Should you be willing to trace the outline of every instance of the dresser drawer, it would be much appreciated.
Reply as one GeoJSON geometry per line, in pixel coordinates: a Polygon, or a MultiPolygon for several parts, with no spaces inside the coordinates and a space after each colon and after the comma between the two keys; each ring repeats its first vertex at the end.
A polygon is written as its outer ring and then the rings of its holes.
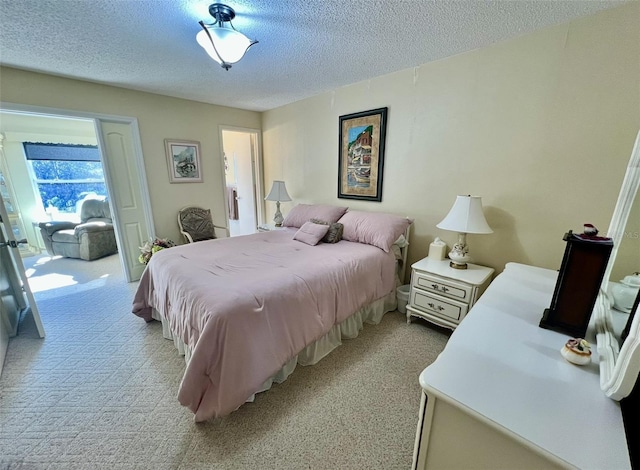
{"type": "Polygon", "coordinates": [[[449,298],[461,301],[466,303],[470,303],[472,298],[473,286],[447,279],[443,280],[442,278],[430,275],[426,273],[421,273],[415,270],[412,282],[413,286],[428,292],[433,292],[449,298]]]}
{"type": "Polygon", "coordinates": [[[468,305],[464,303],[448,299],[438,295],[432,294],[415,289],[411,289],[411,294],[410,305],[415,308],[429,314],[457,321],[461,320],[466,314],[468,310],[468,305]]]}

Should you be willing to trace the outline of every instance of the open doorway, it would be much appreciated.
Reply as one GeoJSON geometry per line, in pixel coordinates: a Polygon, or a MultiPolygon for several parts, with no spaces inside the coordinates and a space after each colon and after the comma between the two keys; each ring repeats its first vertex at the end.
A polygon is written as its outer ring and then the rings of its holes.
{"type": "Polygon", "coordinates": [[[13,262],[9,263],[5,252],[1,258],[3,269],[11,264],[20,275],[21,285],[10,294],[18,300],[25,294],[28,299],[28,308],[16,308],[9,312],[3,306],[0,310],[0,358],[8,346],[8,337],[18,333],[12,326],[17,318],[34,320],[40,338],[44,337],[44,326],[50,318],[46,309],[41,322],[37,303],[54,293],[57,297],[101,287],[107,279],[119,278],[131,283],[139,279],[145,267],[138,260],[139,246],[155,235],[137,122],[134,118],[13,104],[0,104],[0,156],[2,196],[0,200],[3,224],[13,262]],[[65,257],[51,257],[44,253],[45,244],[39,232],[39,223],[55,216],[73,217],[88,196],[109,201],[98,201],[108,206],[115,231],[117,254],[90,261],[65,257]],[[35,165],[26,160],[47,161],[44,155],[26,157],[25,142],[71,145],[83,151],[90,149],[94,155],[86,158],[93,167],[72,175],[63,175],[72,165],[73,158],[57,158],[60,172],[52,176],[49,172],[51,164],[35,165]],[[78,188],[65,197],[40,189],[39,185],[56,185],[61,178],[69,188],[77,184],[98,186],[78,188]],[[35,296],[30,287],[32,283],[37,285],[35,296]],[[68,128],[70,123],[78,124],[72,129],[68,128]],[[4,195],[10,201],[5,205],[4,195]]]}
{"type": "Polygon", "coordinates": [[[260,130],[221,126],[220,130],[223,155],[226,192],[228,225],[230,236],[236,236],[256,233],[258,225],[262,223],[264,215],[263,193],[261,171],[262,171],[259,135],[260,130]]]}
{"type": "MultiPolygon", "coordinates": [[[[108,203],[115,230],[119,257],[127,282],[139,280],[145,266],[139,262],[139,247],[155,235],[137,120],[131,117],[107,115],[60,109],[1,103],[0,122],[5,123],[4,116],[15,115],[26,119],[35,117],[49,119],[46,126],[38,129],[43,139],[39,142],[52,143],[51,134],[57,122],[82,121],[93,126],[92,141],[98,148],[109,199],[108,203]]],[[[47,200],[38,209],[30,214],[32,222],[22,221],[29,239],[36,237],[36,243],[40,242],[34,230],[34,221],[46,214],[47,200]]],[[[6,141],[24,142],[26,140],[16,130],[14,133],[6,132],[6,141]]],[[[20,211],[23,215],[27,213],[22,206],[20,211]]],[[[21,201],[23,197],[19,196],[15,199],[21,201]]],[[[11,179],[16,178],[11,171],[11,179]]],[[[93,145],[89,142],[83,145],[93,145]]]]}
{"type": "Polygon", "coordinates": [[[1,111],[0,131],[2,138],[2,150],[0,154],[0,175],[3,195],[16,240],[27,240],[21,246],[22,257],[39,254],[50,249],[41,234],[39,224],[43,222],[60,221],[80,224],[82,205],[89,199],[108,200],[108,192],[93,119],[68,118],[1,111]]]}
{"type": "MultiPolygon", "coordinates": [[[[0,118],[0,213],[4,214],[1,221],[8,221],[3,227],[6,237],[2,262],[5,279],[15,278],[17,282],[8,294],[3,292],[2,307],[12,306],[21,308],[3,308],[0,321],[9,326],[8,336],[18,335],[18,323],[22,314],[30,314],[38,326],[39,335],[43,338],[44,332],[34,294],[33,284],[42,279],[40,271],[45,264],[49,271],[57,271],[59,278],[85,277],[86,273],[77,273],[78,269],[89,268],[89,264],[77,264],[72,272],[58,254],[52,252],[50,239],[41,235],[40,223],[57,224],[70,239],[74,237],[73,227],[81,222],[82,206],[90,199],[94,199],[104,206],[108,205],[108,195],[94,121],[90,119],[78,119],[9,112],[1,110],[0,118]]],[[[39,289],[56,289],[61,286],[50,277],[44,277],[46,286],[39,289]]],[[[94,266],[87,270],[97,277],[106,275],[94,266]]],[[[112,249],[109,254],[117,252],[113,229],[111,231],[112,249]]],[[[72,243],[59,243],[64,246],[79,247],[72,243]]],[[[7,349],[4,340],[1,349],[7,349]]]]}
{"type": "Polygon", "coordinates": [[[16,239],[26,239],[27,243],[20,245],[22,257],[41,253],[46,247],[40,234],[39,223],[55,220],[80,223],[80,211],[83,201],[89,198],[108,199],[108,194],[93,120],[56,117],[1,111],[0,116],[0,131],[2,138],[2,151],[0,155],[0,175],[3,194],[16,239]]]}

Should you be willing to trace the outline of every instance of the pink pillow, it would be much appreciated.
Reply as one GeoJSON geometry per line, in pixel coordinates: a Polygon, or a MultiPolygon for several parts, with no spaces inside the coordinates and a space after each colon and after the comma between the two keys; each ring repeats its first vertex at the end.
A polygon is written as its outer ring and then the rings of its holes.
{"type": "Polygon", "coordinates": [[[349,241],[372,245],[388,252],[393,244],[414,220],[390,214],[384,213],[349,211],[338,221],[344,226],[342,239],[349,241]]]}
{"type": "Polygon", "coordinates": [[[329,229],[329,226],[310,222],[306,222],[299,229],[295,234],[293,238],[294,239],[313,246],[317,245],[320,240],[325,236],[329,229]]]}
{"type": "Polygon", "coordinates": [[[344,215],[348,208],[328,205],[312,204],[314,205],[302,204],[298,204],[292,208],[283,221],[283,226],[296,227],[302,227],[304,224],[312,219],[318,219],[326,222],[330,224],[336,222],[344,215]]]}

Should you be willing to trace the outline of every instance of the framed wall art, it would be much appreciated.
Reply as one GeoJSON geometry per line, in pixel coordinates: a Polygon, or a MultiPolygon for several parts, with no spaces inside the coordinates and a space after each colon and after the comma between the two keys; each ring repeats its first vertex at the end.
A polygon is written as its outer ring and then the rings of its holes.
{"type": "Polygon", "coordinates": [[[338,198],[367,200],[380,202],[382,198],[383,169],[386,127],[387,107],[347,115],[339,116],[339,157],[338,180],[338,198]]]}
{"type": "Polygon", "coordinates": [[[170,183],[180,183],[203,182],[201,166],[200,147],[199,142],[182,140],[165,139],[165,145],[169,176],[170,183]]]}

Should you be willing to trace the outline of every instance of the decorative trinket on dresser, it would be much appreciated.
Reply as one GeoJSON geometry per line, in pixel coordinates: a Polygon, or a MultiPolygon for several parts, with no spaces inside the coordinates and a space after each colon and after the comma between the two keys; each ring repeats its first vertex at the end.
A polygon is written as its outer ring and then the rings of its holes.
{"type": "Polygon", "coordinates": [[[591,346],[589,342],[581,338],[573,338],[568,340],[561,350],[561,355],[568,361],[577,365],[585,365],[591,362],[591,346]]]}

